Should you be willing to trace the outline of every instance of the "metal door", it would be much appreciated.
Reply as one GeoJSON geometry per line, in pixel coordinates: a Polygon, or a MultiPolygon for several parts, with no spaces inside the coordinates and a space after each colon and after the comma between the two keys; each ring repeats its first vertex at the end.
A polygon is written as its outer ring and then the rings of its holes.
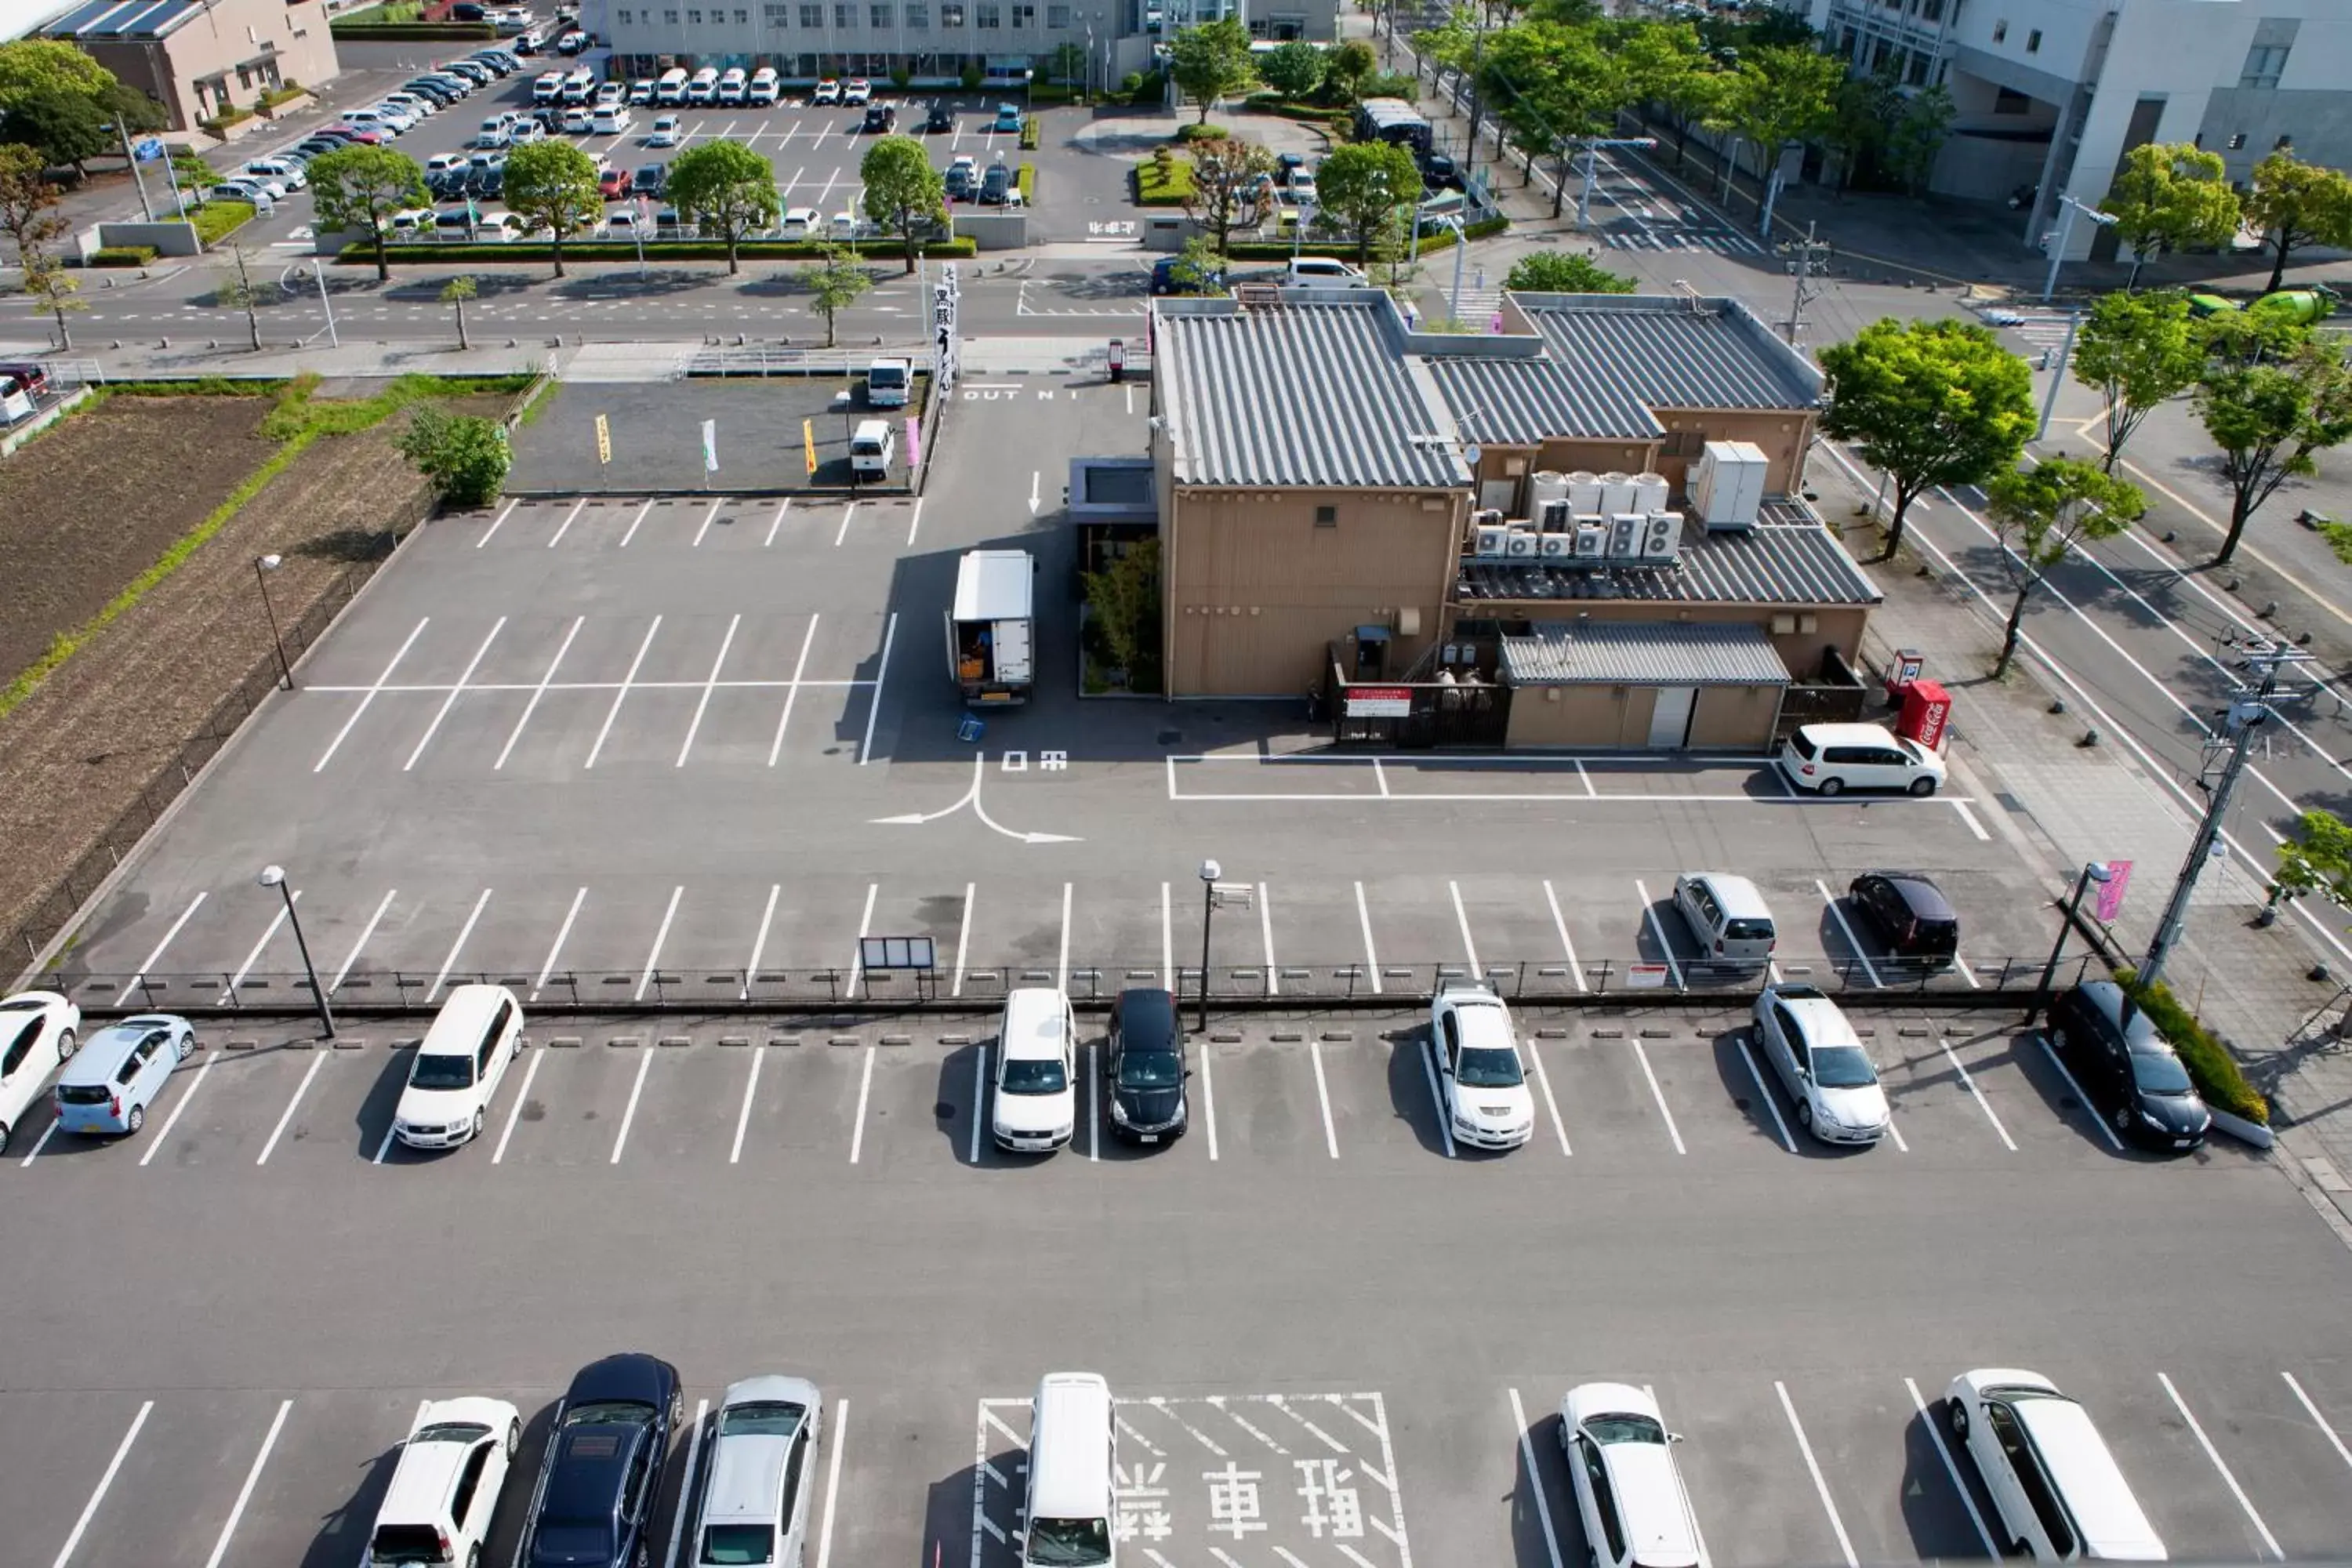
{"type": "Polygon", "coordinates": [[[1679,749],[1686,744],[1692,718],[1696,688],[1685,686],[1657,688],[1647,745],[1658,749],[1679,749]]]}

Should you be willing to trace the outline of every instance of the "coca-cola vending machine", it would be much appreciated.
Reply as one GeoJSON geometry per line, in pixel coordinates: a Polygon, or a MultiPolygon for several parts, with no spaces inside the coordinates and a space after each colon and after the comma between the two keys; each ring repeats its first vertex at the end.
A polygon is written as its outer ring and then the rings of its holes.
{"type": "Polygon", "coordinates": [[[1952,701],[1939,682],[1925,679],[1913,680],[1904,689],[1897,733],[1933,752],[1941,752],[1952,701]]]}

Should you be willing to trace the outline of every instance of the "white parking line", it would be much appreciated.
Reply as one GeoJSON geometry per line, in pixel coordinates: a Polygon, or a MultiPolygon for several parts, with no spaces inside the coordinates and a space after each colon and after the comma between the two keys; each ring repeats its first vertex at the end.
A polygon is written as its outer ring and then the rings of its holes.
{"type": "Polygon", "coordinates": [[[887,624],[885,641],[878,664],[866,727],[858,755],[858,765],[862,767],[868,762],[871,754],[874,730],[882,702],[883,691],[898,616],[893,611],[887,624]]]}
{"type": "Polygon", "coordinates": [[[1087,1158],[1091,1161],[1099,1161],[1099,1120],[1100,1096],[1097,1082],[1097,1050],[1090,1046],[1081,1046],[1086,1066],[1085,1073],[1088,1111],[1088,1137],[1087,1158]]]}
{"type": "Polygon", "coordinates": [[[1784,1383],[1775,1380],[1774,1387],[1817,1491],[1821,1502],[1832,1524],[1847,1568],[1858,1568],[1858,1561],[1849,1537],[1784,1383]]]}
{"type": "Polygon", "coordinates": [[[207,891],[199,891],[183,912],[168,930],[135,973],[130,984],[125,986],[125,992],[137,986],[154,967],[169,946],[208,896],[207,891]]]}
{"type": "Polygon", "coordinates": [[[526,1104],[539,1067],[547,1056],[547,1048],[542,1047],[533,1050],[521,1084],[515,1097],[491,1159],[493,1164],[500,1163],[526,1104]]]}
{"type": "Polygon", "coordinates": [[[2186,1405],[2168,1374],[2159,1371],[2157,1377],[2206,1455],[2258,1533],[2272,1557],[2282,1562],[2286,1555],[2195,1416],[2186,1405]]]}
{"type": "Polygon", "coordinates": [[[2083,1092],[2078,1083],[2058,1057],[2047,1034],[2037,1034],[2037,1038],[2049,1063],[2060,1075],[2084,1113],[2099,1131],[2114,1151],[2120,1152],[2122,1149],[2120,1139],[2083,1092]]]}
{"type": "Polygon", "coordinates": [[[1964,1086],[1987,1117],[1997,1134],[2010,1152],[2016,1152],[2018,1148],[1977,1084],[1947,1042],[1939,1038],[1937,1045],[1964,1086]]]}
{"type": "Polygon", "coordinates": [[[756,983],[761,963],[781,888],[781,884],[772,884],[760,922],[745,974],[745,980],[740,997],[748,1001],[751,985],[756,983]]]}
{"type": "Polygon", "coordinates": [[[1873,988],[1883,988],[1884,982],[1867,952],[1861,944],[1836,900],[1822,879],[1816,878],[1815,883],[1828,910],[1837,925],[1850,950],[1860,963],[1873,988]]]}
{"type": "Polygon", "coordinates": [[[1559,901],[1550,880],[1543,879],[1542,885],[1552,919],[1566,958],[1571,977],[1580,994],[1587,993],[1589,989],[1567,928],[1559,901]]]}
{"type": "Polygon", "coordinates": [[[803,682],[803,677],[817,627],[818,615],[812,614],[788,689],[786,698],[768,759],[768,766],[772,767],[776,765],[786,730],[803,682]]]}
{"type": "Polygon", "coordinates": [[[1507,1390],[1514,1428],[1528,1490],[1533,1501],[1547,1549],[1551,1568],[1563,1568],[1563,1562],[1546,1493],[1546,1487],[1531,1441],[1525,1410],[1517,1389],[1514,1386],[1507,1390]]]}
{"type": "Polygon", "coordinates": [[[397,891],[394,889],[388,890],[362,929],[341,966],[335,973],[327,988],[331,994],[341,986],[377,927],[397,891]]]}
{"type": "Polygon", "coordinates": [[[1482,980],[1484,975],[1465,908],[1456,882],[1449,879],[1448,886],[1472,980],[1482,980]]]}
{"type": "Polygon", "coordinates": [[[66,1568],[117,1475],[153,1407],[153,1399],[142,1403],[85,1505],[73,1528],[53,1561],[52,1568],[66,1568]]]}
{"type": "Polygon", "coordinates": [[[1419,1044],[1419,1050],[1431,1096],[1433,1110],[1440,1131],[1444,1152],[1450,1161],[1457,1156],[1451,1131],[1450,1122],[1433,1060],[1433,1041],[1424,1038],[1419,1044]]]}
{"type": "Polygon", "coordinates": [[[535,982],[529,999],[535,1001],[546,984],[557,963],[563,946],[583,901],[587,889],[584,886],[578,889],[548,952],[546,960],[535,982]]]}
{"type": "Polygon", "coordinates": [[[730,1164],[739,1163],[765,1054],[764,1050],[755,1047],[750,1053],[751,1060],[730,1155],[730,1164]]]}
{"type": "Polygon", "coordinates": [[[1934,1444],[1958,1496],[1965,1507],[1988,1557],[1998,1559],[2005,1555],[1996,1545],[1972,1495],[1964,1480],[1947,1444],[1942,1425],[1923,1397],[1915,1381],[1906,1375],[1904,1381],[1923,1426],[1934,1444]]]}
{"type": "Polygon", "coordinates": [[[1538,1084],[1541,1090],[1563,1154],[1572,1158],[1572,1151],[1558,1110],[1544,1061],[1535,1042],[1529,1039],[1526,1046],[1527,1053],[1535,1067],[1538,1084]]]}
{"type": "Polygon", "coordinates": [[[1164,879],[1161,884],[1160,910],[1161,914],[1162,956],[1161,975],[1164,988],[1173,994],[1175,984],[1172,941],[1172,899],[1171,884],[1164,879]]]}
{"type": "Polygon", "coordinates": [[[519,498],[509,500],[497,515],[489,528],[476,541],[475,547],[478,549],[486,546],[519,504],[519,498]]]}
{"type": "Polygon", "coordinates": [[[763,548],[772,547],[776,537],[789,510],[791,504],[791,498],[787,497],[780,503],[763,543],[763,548]]]}
{"type": "Polygon", "coordinates": [[[923,504],[922,498],[918,497],[911,510],[909,530],[906,543],[907,549],[910,549],[915,545],[923,504]]]}
{"type": "Polygon", "coordinates": [[[830,1415],[830,1433],[819,1433],[831,1447],[824,1510],[815,1568],[828,1568],[842,1460],[842,1454],[850,1401],[843,1398],[836,1401],[830,1415]]]}
{"type": "Polygon", "coordinates": [[[390,680],[394,672],[429,622],[428,616],[421,619],[386,665],[375,682],[369,688],[313,767],[314,773],[321,772],[375,698],[390,680]]]}
{"type": "Polygon", "coordinates": [[[677,884],[674,889],[653,941],[643,973],[634,994],[633,1000],[641,1001],[658,970],[659,958],[682,896],[683,887],[677,884]]]}
{"type": "Polygon", "coordinates": [[[1068,982],[1073,885],[1066,880],[1062,892],[1060,928],[1057,964],[1057,986],[1066,993],[1068,982]]]}
{"type": "Polygon", "coordinates": [[[2352,1452],[2305,1391],[2299,1382],[2290,1373],[2281,1372],[2282,1377],[2348,1468],[2352,1467],[2352,1452]]]}
{"type": "Polygon", "coordinates": [[[1949,803],[1963,823],[1979,841],[1990,841],[1991,836],[1983,826],[1977,817],[1969,800],[1955,797],[1949,803]]]}
{"type": "Polygon", "coordinates": [[[494,771],[502,770],[508,758],[549,687],[584,620],[584,615],[575,618],[530,698],[494,763],[494,771]]]}
{"type": "Polygon", "coordinates": [[[271,940],[285,922],[291,904],[298,903],[301,894],[299,889],[290,893],[286,900],[282,900],[273,917],[243,962],[230,977],[215,1005],[226,1006],[234,1000],[236,993],[271,940]]]}
{"type": "Polygon", "coordinates": [[[211,1068],[218,1058],[218,1053],[207,1053],[193,1079],[176,1100],[171,1113],[161,1131],[150,1141],[138,1163],[141,1168],[146,1167],[160,1151],[183,1113],[200,1089],[211,1068]]]}
{"type": "Polygon", "coordinates": [[[982,1129],[984,1114],[990,1047],[983,1043],[978,1049],[975,1063],[974,1089],[968,1152],[968,1163],[977,1166],[979,1161],[982,1129]]]}
{"type": "Polygon", "coordinates": [[[1365,949],[1368,976],[1374,994],[1381,994],[1382,988],[1380,968],[1371,931],[1363,885],[1360,879],[1354,883],[1355,897],[1365,949]]]}
{"type": "Polygon", "coordinates": [[[1320,1040],[1310,1042],[1310,1051],[1318,1093],[1328,1156],[1336,1161],[1339,1156],[1325,1072],[1320,1052],[1320,1040]]]}
{"type": "Polygon", "coordinates": [[[1631,1042],[1639,1064],[1663,1117],[1677,1154],[1685,1154],[1686,1151],[1676,1124],[1650,1064],[1642,1041],[1635,1037],[1631,1042]]]}
{"type": "Polygon", "coordinates": [[[968,882],[965,889],[951,984],[951,996],[961,996],[974,903],[975,884],[968,882]]]}
{"type": "Polygon", "coordinates": [[[876,1048],[870,1042],[866,1047],[849,1161],[854,1165],[860,1162],[863,1137],[874,1067],[876,1048]]]}
{"type": "Polygon", "coordinates": [[[463,694],[475,671],[506,623],[507,617],[500,616],[444,699],[443,702],[404,764],[403,772],[413,770],[451,710],[463,694]]]}
{"type": "Polygon", "coordinates": [[[662,616],[656,613],[617,690],[583,766],[593,768],[608,734],[662,622],[662,616]]]}
{"type": "Polygon", "coordinates": [[[42,1152],[58,1129],[58,1124],[54,1116],[32,1149],[19,1161],[20,1168],[28,1167],[42,1152]]]}
{"type": "Polygon", "coordinates": [[[608,1163],[615,1165],[620,1162],[640,1099],[642,1090],[655,1051],[653,1047],[641,1047],[640,1063],[608,1163]]]}
{"type": "Polygon", "coordinates": [[[293,1117],[305,1093],[326,1058],[327,1053],[323,1050],[313,1050],[313,1058],[298,1084],[297,1088],[257,1159],[257,1165],[264,1165],[293,1117]]]}
{"type": "Polygon", "coordinates": [[[710,505],[690,544],[690,548],[698,548],[717,517],[722,503],[715,500],[710,505]]]}
{"type": "Polygon", "coordinates": [[[674,766],[682,769],[686,763],[733,638],[742,616],[739,613],[732,616],[697,703],[690,723],[674,766]]]}
{"type": "Polygon", "coordinates": [[[478,899],[427,993],[425,999],[428,1002],[437,994],[456,965],[460,953],[493,889],[485,888],[478,899]]]}
{"type": "Polygon", "coordinates": [[[1637,879],[1636,887],[1643,915],[1678,992],[1683,988],[1684,983],[1681,968],[1643,881],[1637,879]]]}
{"type": "Polygon", "coordinates": [[[1791,1153],[1795,1152],[1795,1146],[1779,1108],[1777,1100],[1768,1086],[1750,1050],[1746,1031],[1742,1031],[1738,1039],[1739,1051],[1758,1090],[1759,1100],[1769,1111],[1780,1140],[1785,1151],[1791,1153]]]}
{"type": "Polygon", "coordinates": [[[1271,930],[1270,900],[1266,883],[1259,882],[1256,889],[1265,960],[1266,994],[1270,996],[1279,994],[1279,974],[1271,930]]]}
{"type": "MultiPolygon", "coordinates": [[[[583,496],[579,499],[548,542],[548,548],[554,548],[587,504],[587,498],[583,496]]],[[[653,503],[649,500],[646,504],[648,508],[653,503]]]]}
{"type": "Polygon", "coordinates": [[[1219,1159],[1219,1147],[1214,1106],[1212,1059],[1213,1047],[1204,1034],[1200,1047],[1200,1066],[1202,1092],[1202,1105],[1208,1142],[1209,1157],[1213,1163],[1219,1159]]]}
{"type": "Polygon", "coordinates": [[[226,1555],[233,1537],[290,1410],[293,1401],[290,1397],[282,1401],[256,1456],[212,1552],[206,1560],[205,1568],[218,1568],[226,1555]]]}
{"type": "Polygon", "coordinates": [[[856,500],[845,504],[841,522],[835,542],[835,547],[839,548],[844,544],[851,521],[858,504],[856,500]]]}
{"type": "Polygon", "coordinates": [[[621,548],[625,548],[633,540],[639,527],[650,510],[653,501],[649,499],[641,507],[619,542],[621,548]]]}
{"type": "Polygon", "coordinates": [[[683,1490],[694,1484],[702,1431],[709,1414],[709,1400],[701,1399],[697,1402],[681,1481],[681,1500],[674,1514],[672,1529],[665,1555],[665,1568],[676,1568],[688,1510],[684,1504],[683,1490]]]}

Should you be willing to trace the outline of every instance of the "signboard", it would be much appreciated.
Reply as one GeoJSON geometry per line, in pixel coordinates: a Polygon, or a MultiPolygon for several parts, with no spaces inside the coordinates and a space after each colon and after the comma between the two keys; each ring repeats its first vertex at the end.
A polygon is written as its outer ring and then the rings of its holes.
{"type": "Polygon", "coordinates": [[[2113,923],[2120,913],[2130,881],[2134,862],[2130,860],[2111,860],[2105,863],[2109,875],[2107,882],[2098,884],[2095,912],[2098,921],[2104,924],[2113,923]]]}
{"type": "Polygon", "coordinates": [[[803,418],[803,442],[807,473],[812,477],[817,472],[818,463],[813,428],[813,419],[803,418]]]}
{"type": "Polygon", "coordinates": [[[1220,881],[1212,884],[1211,898],[1213,907],[1220,909],[1234,909],[1246,910],[1252,908],[1255,890],[1255,885],[1250,883],[1220,881]]]}
{"type": "Polygon", "coordinates": [[[1670,979],[1669,966],[1664,963],[1636,963],[1626,965],[1625,982],[1628,988],[1665,988],[1670,979]]]}
{"type": "Polygon", "coordinates": [[[905,417],[907,462],[910,473],[919,470],[920,462],[920,416],[910,415],[905,417]]]}
{"type": "Polygon", "coordinates": [[[1345,688],[1345,716],[1351,718],[1403,718],[1411,715],[1412,696],[1410,687],[1375,687],[1352,686],[1345,688]]]}
{"type": "Polygon", "coordinates": [[[134,144],[133,154],[137,162],[143,163],[156,161],[166,156],[165,144],[158,138],[150,136],[142,139],[134,144]]]}
{"type": "Polygon", "coordinates": [[[608,416],[601,413],[595,416],[594,424],[598,453],[600,464],[608,466],[611,459],[611,444],[608,416]]]}
{"type": "Polygon", "coordinates": [[[859,939],[861,968],[868,972],[893,970],[929,971],[935,968],[935,941],[929,936],[913,937],[863,937],[859,939]]]}
{"type": "Polygon", "coordinates": [[[706,472],[717,472],[719,466],[716,449],[716,419],[705,419],[701,426],[702,443],[706,472]]]}

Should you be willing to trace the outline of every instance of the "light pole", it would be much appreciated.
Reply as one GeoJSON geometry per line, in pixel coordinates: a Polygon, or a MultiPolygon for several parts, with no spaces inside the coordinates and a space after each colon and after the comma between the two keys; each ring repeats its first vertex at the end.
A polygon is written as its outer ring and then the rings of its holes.
{"type": "Polygon", "coordinates": [[[2040,441],[2047,437],[2054,415],[2054,408],[2068,369],[2082,318],[2082,311],[2078,309],[2069,312],[2066,335],[2055,358],[2053,373],[2045,397],[2039,425],[2034,439],[2040,441]]]}
{"type": "Polygon", "coordinates": [[[2076,918],[2080,903],[2092,882],[2105,884],[2112,879],[2106,864],[2100,862],[2085,862],[2066,905],[2057,938],[2032,998],[2024,1020],[2025,1025],[2032,1025],[2047,1003],[2052,984],[2068,934],[2076,918]]]}
{"type": "Polygon", "coordinates": [[[131,169],[146,221],[152,224],[155,221],[154,215],[139,166],[139,161],[131,141],[126,122],[119,121],[101,129],[116,129],[121,138],[126,161],[131,169]]]}
{"type": "Polygon", "coordinates": [[[2070,195],[2062,195],[2059,199],[2063,216],[2050,251],[2050,263],[2040,299],[2042,303],[2048,303],[2052,298],[2077,215],[2084,216],[2101,227],[2111,226],[2117,221],[2114,216],[2084,205],[2070,195]]]}
{"type": "Polygon", "coordinates": [[[1214,904],[1215,885],[1221,874],[1221,868],[1215,859],[1205,859],[1200,866],[1199,876],[1203,887],[1204,903],[1197,1030],[1204,1034],[1208,1028],[1207,1011],[1208,1004],[1211,923],[1214,904]]]}
{"type": "Polygon", "coordinates": [[[257,556],[254,562],[257,577],[286,689],[290,691],[297,688],[267,589],[267,574],[280,568],[283,557],[274,553],[257,556]]]}
{"type": "Polygon", "coordinates": [[[310,988],[324,1037],[332,1040],[336,1033],[325,990],[319,982],[296,911],[294,897],[287,884],[284,868],[273,864],[266,867],[257,879],[260,886],[276,888],[280,891],[310,988]]]}

